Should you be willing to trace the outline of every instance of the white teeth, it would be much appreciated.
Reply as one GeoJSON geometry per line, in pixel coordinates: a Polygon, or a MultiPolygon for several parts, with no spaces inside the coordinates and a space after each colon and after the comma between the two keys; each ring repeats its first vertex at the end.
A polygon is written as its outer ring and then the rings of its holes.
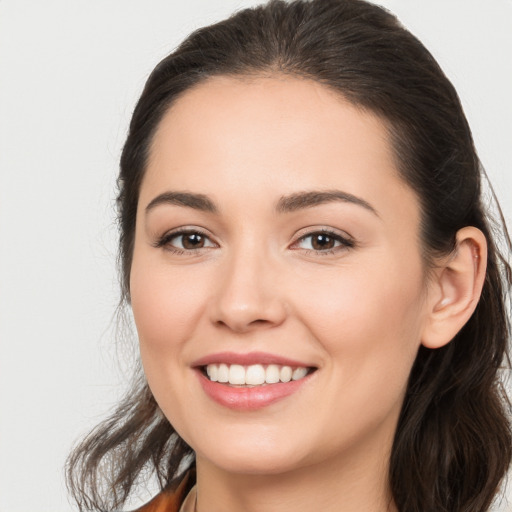
{"type": "Polygon", "coordinates": [[[208,365],[207,370],[208,377],[209,377],[211,381],[216,382],[218,379],[218,366],[216,365],[208,365]]]}
{"type": "Polygon", "coordinates": [[[276,365],[268,365],[266,372],[265,382],[268,383],[275,383],[279,382],[280,372],[280,368],[276,365]]]}
{"type": "Polygon", "coordinates": [[[237,365],[239,364],[228,365],[223,363],[221,364],[211,364],[206,366],[206,372],[209,378],[213,382],[227,383],[237,386],[243,385],[254,386],[283,382],[284,383],[304,378],[308,373],[308,369],[304,367],[300,367],[293,369],[289,366],[281,366],[273,364],[268,365],[266,368],[262,365],[258,364],[247,366],[237,365]]]}
{"type": "Polygon", "coordinates": [[[260,385],[266,382],[265,381],[266,371],[262,365],[250,365],[246,370],[245,383],[251,385],[260,385]]]}
{"type": "Polygon", "coordinates": [[[305,377],[307,373],[307,369],[302,367],[299,367],[294,370],[292,374],[292,380],[299,380],[305,377]]]}
{"type": "Polygon", "coordinates": [[[287,366],[283,366],[280,371],[280,381],[283,382],[289,382],[292,378],[292,371],[291,367],[287,366]]]}
{"type": "Polygon", "coordinates": [[[218,382],[225,383],[229,382],[229,367],[225,364],[220,364],[218,367],[218,382]]]}
{"type": "Polygon", "coordinates": [[[229,383],[235,385],[242,385],[246,383],[245,380],[246,375],[245,368],[240,365],[231,365],[229,369],[229,383]]]}

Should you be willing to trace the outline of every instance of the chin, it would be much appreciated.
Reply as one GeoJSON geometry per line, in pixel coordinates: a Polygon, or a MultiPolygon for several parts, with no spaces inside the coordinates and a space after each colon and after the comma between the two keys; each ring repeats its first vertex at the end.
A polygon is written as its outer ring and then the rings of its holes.
{"type": "Polygon", "coordinates": [[[232,453],[226,458],[217,457],[209,460],[212,464],[226,472],[235,474],[254,475],[276,475],[286,473],[301,467],[300,461],[281,456],[262,456],[260,453],[258,457],[236,456],[232,453]]]}
{"type": "Polygon", "coordinates": [[[208,449],[195,453],[200,453],[199,458],[206,459],[212,464],[222,470],[231,473],[253,475],[268,475],[285,473],[308,464],[298,447],[278,445],[263,443],[255,443],[254,440],[251,442],[228,443],[227,446],[221,446],[218,442],[215,446],[215,450],[211,450],[212,444],[208,449]]]}

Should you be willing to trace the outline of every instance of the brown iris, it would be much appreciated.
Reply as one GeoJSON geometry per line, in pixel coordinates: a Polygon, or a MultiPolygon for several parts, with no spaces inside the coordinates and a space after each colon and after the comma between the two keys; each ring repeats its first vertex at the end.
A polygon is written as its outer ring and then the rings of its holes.
{"type": "Polygon", "coordinates": [[[314,250],[321,250],[330,249],[334,248],[335,244],[335,239],[331,236],[324,234],[320,233],[312,236],[311,244],[314,250]]]}
{"type": "Polygon", "coordinates": [[[195,249],[204,247],[205,241],[205,237],[198,233],[190,233],[182,235],[182,244],[184,249],[195,249]]]}

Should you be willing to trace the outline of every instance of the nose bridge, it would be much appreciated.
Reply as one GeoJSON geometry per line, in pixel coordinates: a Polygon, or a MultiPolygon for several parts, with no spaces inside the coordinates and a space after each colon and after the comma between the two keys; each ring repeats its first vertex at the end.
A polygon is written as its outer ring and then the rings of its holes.
{"type": "Polygon", "coordinates": [[[219,279],[218,290],[213,299],[213,321],[219,325],[224,325],[235,331],[240,332],[250,330],[258,326],[278,325],[284,320],[285,314],[284,301],[275,285],[278,269],[267,243],[250,236],[246,236],[228,249],[222,265],[222,270],[219,279]]]}

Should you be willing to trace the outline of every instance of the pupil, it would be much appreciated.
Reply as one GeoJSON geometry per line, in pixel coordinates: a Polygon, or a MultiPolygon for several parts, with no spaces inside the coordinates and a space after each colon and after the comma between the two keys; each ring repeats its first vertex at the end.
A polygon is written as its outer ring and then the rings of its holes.
{"type": "Polygon", "coordinates": [[[330,237],[328,235],[320,234],[316,235],[313,239],[313,243],[312,244],[315,250],[328,249],[333,247],[334,245],[334,240],[330,237]]]}
{"type": "Polygon", "coordinates": [[[192,234],[185,235],[182,242],[185,249],[192,249],[196,248],[201,247],[204,245],[204,239],[202,235],[196,233],[192,233],[192,234]]]}

